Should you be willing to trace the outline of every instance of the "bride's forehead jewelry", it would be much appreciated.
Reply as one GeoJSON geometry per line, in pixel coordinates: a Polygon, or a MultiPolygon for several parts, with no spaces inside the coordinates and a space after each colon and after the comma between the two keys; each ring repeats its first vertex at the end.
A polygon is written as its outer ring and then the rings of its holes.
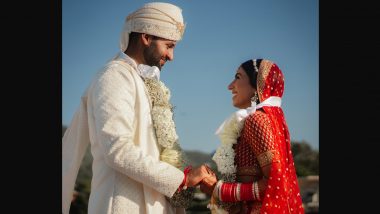
{"type": "Polygon", "coordinates": [[[253,65],[255,72],[259,73],[258,72],[258,71],[256,59],[253,60],[253,65]]]}

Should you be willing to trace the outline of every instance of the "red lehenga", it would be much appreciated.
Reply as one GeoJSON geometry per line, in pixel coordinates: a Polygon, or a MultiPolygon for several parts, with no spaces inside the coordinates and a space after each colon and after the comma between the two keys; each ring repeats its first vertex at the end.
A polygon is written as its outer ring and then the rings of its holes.
{"type": "MultiPolygon", "coordinates": [[[[292,155],[291,150],[289,131],[281,107],[265,106],[246,118],[242,131],[237,143],[233,146],[235,153],[235,163],[237,167],[235,182],[244,183],[252,183],[263,179],[263,173],[261,167],[271,164],[271,172],[267,180],[267,184],[260,193],[260,200],[252,198],[244,201],[234,202],[232,206],[226,207],[229,213],[265,213],[269,214],[276,213],[304,213],[303,207],[292,155]]],[[[260,66],[257,79],[257,90],[260,102],[262,102],[271,96],[282,97],[284,89],[284,78],[282,73],[278,66],[272,62],[267,60],[262,60],[260,66]]],[[[221,198],[228,198],[222,195],[221,198]]]]}

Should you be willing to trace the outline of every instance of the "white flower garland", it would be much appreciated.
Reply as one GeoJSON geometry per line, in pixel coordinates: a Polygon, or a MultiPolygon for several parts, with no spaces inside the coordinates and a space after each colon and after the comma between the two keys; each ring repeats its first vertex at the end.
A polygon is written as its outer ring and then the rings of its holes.
{"type": "MultiPolygon", "coordinates": [[[[145,84],[148,90],[149,95],[152,103],[152,116],[153,124],[157,138],[157,142],[160,148],[160,160],[164,161],[182,170],[184,164],[184,155],[179,145],[178,138],[175,127],[175,124],[173,120],[173,108],[170,102],[170,90],[166,87],[164,83],[156,79],[143,78],[145,84]]],[[[193,186],[178,192],[176,191],[172,197],[168,198],[169,202],[175,207],[186,208],[190,206],[193,198],[194,198],[195,189],[193,186]]]]}
{"type": "Polygon", "coordinates": [[[173,108],[170,102],[170,90],[166,87],[164,83],[160,81],[155,79],[143,78],[151,99],[152,105],[152,118],[158,144],[160,145],[160,159],[180,169],[183,165],[183,154],[178,142],[178,136],[175,129],[175,124],[173,120],[173,108]]]}
{"type": "Polygon", "coordinates": [[[220,137],[221,144],[216,151],[212,159],[216,162],[217,166],[219,172],[226,175],[232,175],[236,173],[236,165],[234,164],[235,154],[233,147],[233,145],[237,143],[237,140],[241,133],[241,131],[244,125],[244,119],[250,114],[244,109],[236,112],[231,115],[220,127],[217,131],[217,135],[220,137]]]}
{"type": "MultiPolygon", "coordinates": [[[[242,109],[234,113],[226,120],[222,124],[215,133],[220,137],[221,144],[216,151],[212,159],[216,162],[218,170],[222,175],[221,181],[231,182],[235,182],[236,176],[236,171],[237,167],[235,164],[235,152],[232,146],[237,143],[237,139],[240,137],[242,129],[244,125],[245,118],[256,110],[256,104],[252,102],[252,106],[246,109],[242,109]]],[[[229,202],[216,201],[212,201],[208,206],[213,214],[225,214],[227,209],[235,203],[229,202]]]]}

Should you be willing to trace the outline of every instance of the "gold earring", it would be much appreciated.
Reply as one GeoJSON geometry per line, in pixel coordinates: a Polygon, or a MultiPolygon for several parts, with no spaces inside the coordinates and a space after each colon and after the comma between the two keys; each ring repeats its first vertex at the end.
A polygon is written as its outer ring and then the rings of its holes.
{"type": "Polygon", "coordinates": [[[258,97],[258,95],[256,91],[253,97],[251,97],[251,103],[254,104],[252,103],[257,103],[258,97]]]}

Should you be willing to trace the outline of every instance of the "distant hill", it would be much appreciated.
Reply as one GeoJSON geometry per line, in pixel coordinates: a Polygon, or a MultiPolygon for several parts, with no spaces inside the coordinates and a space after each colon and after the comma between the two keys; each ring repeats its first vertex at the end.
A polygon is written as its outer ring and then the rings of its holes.
{"type": "MultiPolygon", "coordinates": [[[[291,143],[294,160],[296,167],[296,171],[298,176],[319,175],[319,151],[312,148],[307,142],[302,141],[300,142],[293,142],[291,143]]],[[[191,166],[196,167],[204,163],[210,165],[213,170],[216,170],[216,165],[212,158],[214,152],[210,153],[203,152],[194,150],[188,151],[184,150],[188,164],[193,165],[191,166]]],[[[85,168],[90,168],[90,164],[92,159],[90,152],[88,151],[84,159],[85,168]]],[[[64,125],[62,125],[62,137],[67,127],[64,125]]]]}
{"type": "Polygon", "coordinates": [[[206,153],[199,151],[184,151],[190,165],[191,165],[194,167],[196,167],[202,164],[206,163],[210,165],[211,166],[215,165],[214,161],[212,159],[212,154],[206,153]]]}

